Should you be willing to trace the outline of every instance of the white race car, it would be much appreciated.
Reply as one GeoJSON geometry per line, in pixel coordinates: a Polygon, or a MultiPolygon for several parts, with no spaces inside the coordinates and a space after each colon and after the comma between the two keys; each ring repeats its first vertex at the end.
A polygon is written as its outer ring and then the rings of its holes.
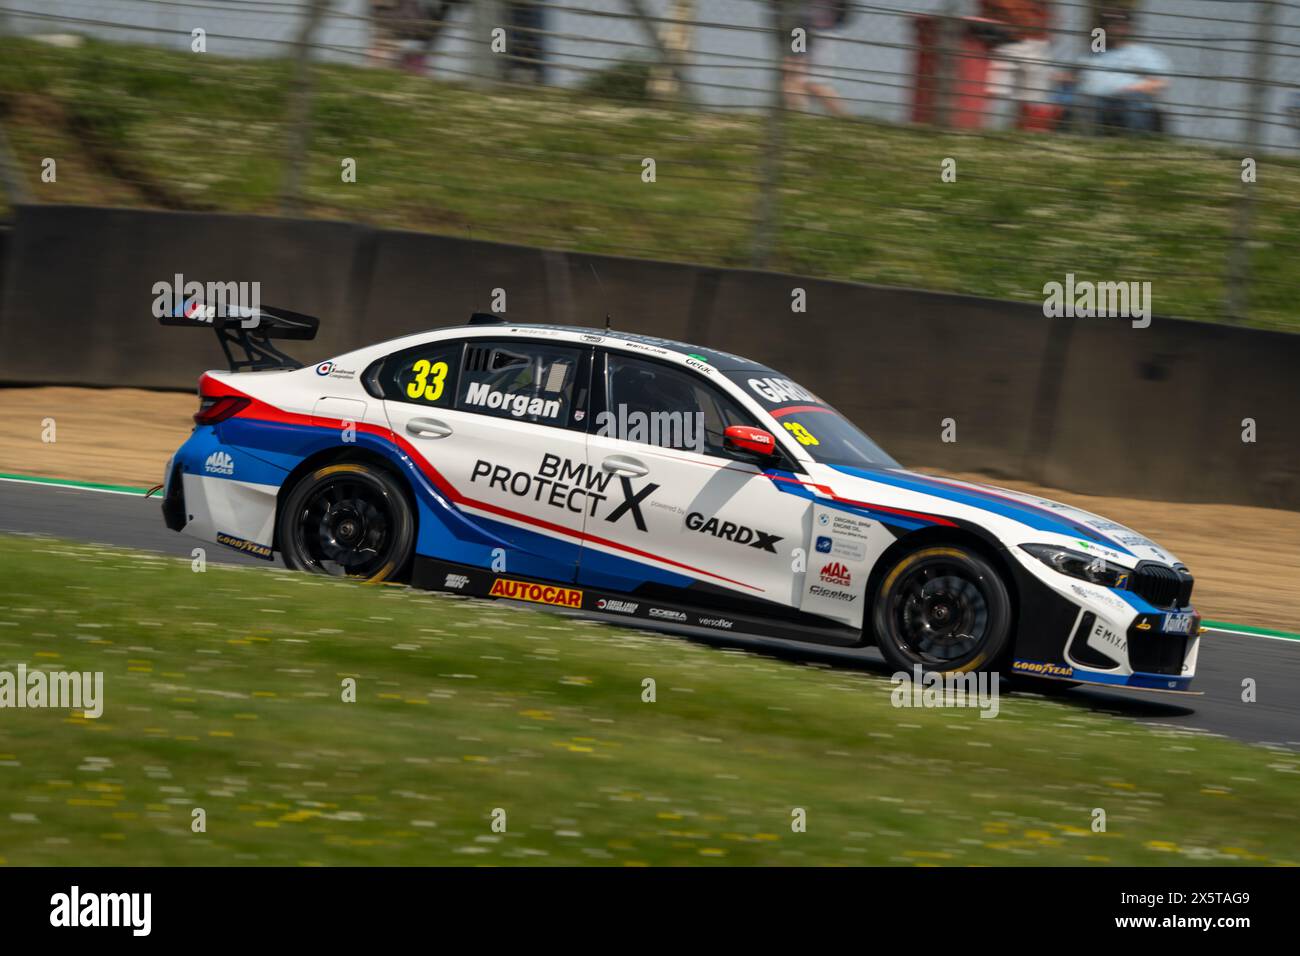
{"type": "Polygon", "coordinates": [[[1132,530],[1079,509],[1024,494],[908,472],[811,390],[760,364],[717,350],[614,331],[507,323],[494,315],[369,346],[309,367],[297,367],[268,340],[313,337],[317,321],[282,309],[238,316],[164,319],[164,324],[215,326],[233,369],[203,374],[195,430],[167,465],[163,510],[168,527],[272,561],[278,550],[289,568],[549,605],[680,628],[852,647],[875,644],[893,666],[939,672],[985,669],[1059,680],[1173,691],[1186,691],[1195,671],[1201,619],[1189,604],[1193,577],[1171,554],[1132,530]]]}

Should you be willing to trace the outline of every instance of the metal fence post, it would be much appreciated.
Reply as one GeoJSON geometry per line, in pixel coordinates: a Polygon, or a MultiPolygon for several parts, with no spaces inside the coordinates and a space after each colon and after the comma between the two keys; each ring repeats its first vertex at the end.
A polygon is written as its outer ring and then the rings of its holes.
{"type": "Polygon", "coordinates": [[[662,99],[669,99],[686,95],[693,100],[682,88],[681,79],[685,72],[684,67],[693,42],[693,21],[695,17],[695,0],[669,0],[668,18],[670,22],[662,32],[655,31],[660,40],[664,56],[672,62],[662,61],[652,70],[648,88],[652,96],[662,99]]]}
{"type": "Polygon", "coordinates": [[[754,268],[766,268],[770,259],[778,218],[778,195],[784,136],[784,64],[789,38],[785,31],[784,7],[787,0],[768,0],[772,58],[770,100],[766,116],[755,233],[751,260],[754,268]]]}
{"type": "Polygon", "coordinates": [[[9,144],[2,120],[0,120],[0,184],[11,206],[30,203],[32,198],[12,150],[9,144]]]}
{"type": "Polygon", "coordinates": [[[489,87],[496,84],[504,75],[505,55],[496,53],[492,49],[492,30],[497,29],[505,30],[506,26],[502,4],[497,0],[474,0],[471,15],[472,45],[470,82],[477,87],[489,87]]]}
{"type": "Polygon", "coordinates": [[[686,73],[681,52],[665,39],[660,33],[641,0],[624,0],[625,4],[641,26],[646,37],[653,49],[660,68],[667,71],[674,79],[679,97],[688,102],[694,102],[696,97],[690,81],[686,73]]]}
{"type": "MultiPolygon", "coordinates": [[[[1250,86],[1243,144],[1243,158],[1248,155],[1259,161],[1258,153],[1262,145],[1264,101],[1270,74],[1271,45],[1274,28],[1275,0],[1256,0],[1257,18],[1252,47],[1250,86]]],[[[1249,308],[1249,248],[1254,183],[1242,180],[1235,213],[1232,238],[1229,250],[1225,305],[1228,320],[1240,323],[1247,319],[1249,308]]]]}
{"type": "MultiPolygon", "coordinates": [[[[4,192],[11,206],[30,202],[32,198],[8,140],[2,116],[0,118],[0,187],[4,192]]],[[[0,9],[0,37],[8,36],[9,32],[9,14],[7,9],[0,9]]]]}
{"type": "Polygon", "coordinates": [[[947,0],[939,16],[936,49],[936,86],[933,115],[935,125],[940,128],[950,128],[953,124],[952,100],[956,81],[956,50],[959,40],[958,7],[957,0],[947,0]]]}
{"type": "Polygon", "coordinates": [[[311,108],[313,93],[313,81],[311,61],[313,45],[331,0],[307,0],[299,33],[295,43],[293,78],[289,96],[286,137],[286,172],[281,197],[281,212],[286,215],[296,213],[301,207],[302,182],[310,148],[311,108]]]}

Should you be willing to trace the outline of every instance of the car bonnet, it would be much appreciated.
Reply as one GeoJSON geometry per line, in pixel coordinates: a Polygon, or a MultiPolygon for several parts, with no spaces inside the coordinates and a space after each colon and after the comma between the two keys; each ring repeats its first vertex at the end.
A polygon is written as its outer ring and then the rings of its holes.
{"type": "Polygon", "coordinates": [[[1175,556],[1138,532],[1106,518],[1060,502],[1007,489],[921,474],[900,469],[867,469],[833,464],[834,471],[865,481],[929,495],[940,500],[977,508],[1013,521],[1032,529],[1072,538],[1082,545],[1098,545],[1131,557],[1133,561],[1152,560],[1170,564],[1181,563],[1175,556]]]}

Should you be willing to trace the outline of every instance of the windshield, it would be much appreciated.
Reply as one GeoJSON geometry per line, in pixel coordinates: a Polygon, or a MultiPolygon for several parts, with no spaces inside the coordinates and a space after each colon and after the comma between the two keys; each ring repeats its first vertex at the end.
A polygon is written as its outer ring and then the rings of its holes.
{"type": "Polygon", "coordinates": [[[838,412],[802,386],[767,369],[752,368],[722,371],[751,396],[795,439],[811,458],[822,464],[874,468],[899,468],[899,464],[872,440],[838,412]]]}

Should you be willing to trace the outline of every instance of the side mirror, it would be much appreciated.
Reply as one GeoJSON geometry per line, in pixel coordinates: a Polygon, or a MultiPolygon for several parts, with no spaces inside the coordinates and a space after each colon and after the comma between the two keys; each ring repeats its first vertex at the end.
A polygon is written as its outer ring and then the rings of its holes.
{"type": "Polygon", "coordinates": [[[770,432],[754,427],[738,425],[726,427],[724,435],[724,446],[731,450],[738,450],[765,457],[775,456],[777,448],[774,437],[770,432]]]}

